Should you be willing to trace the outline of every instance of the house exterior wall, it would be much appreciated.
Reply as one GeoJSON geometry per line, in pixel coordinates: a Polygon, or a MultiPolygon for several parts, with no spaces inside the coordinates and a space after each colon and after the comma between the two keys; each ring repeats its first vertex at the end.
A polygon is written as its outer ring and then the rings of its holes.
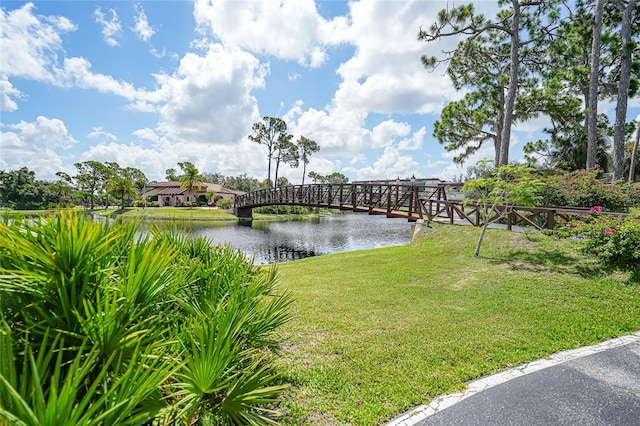
{"type": "Polygon", "coordinates": [[[210,184],[202,185],[199,190],[196,186],[190,191],[180,188],[179,182],[163,182],[149,185],[148,186],[149,190],[144,195],[145,199],[150,196],[158,196],[157,203],[159,207],[171,207],[180,206],[184,203],[192,203],[197,202],[198,197],[202,196],[206,198],[206,192],[210,190],[216,192],[216,201],[221,198],[234,200],[236,195],[242,192],[229,190],[217,184],[210,184]]]}
{"type": "Polygon", "coordinates": [[[195,190],[197,191],[185,191],[185,193],[177,195],[175,194],[168,195],[158,194],[158,202],[160,207],[169,207],[180,206],[184,203],[192,203],[197,202],[197,198],[201,195],[205,195],[205,192],[195,190]]]}

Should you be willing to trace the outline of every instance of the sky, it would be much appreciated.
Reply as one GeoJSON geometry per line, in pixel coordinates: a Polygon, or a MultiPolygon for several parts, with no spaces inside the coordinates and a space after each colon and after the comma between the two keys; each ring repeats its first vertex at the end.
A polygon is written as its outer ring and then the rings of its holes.
{"type": "MultiPolygon", "coordinates": [[[[357,1],[313,0],[78,1],[1,1],[0,8],[0,170],[14,170],[25,166],[36,172],[36,179],[55,180],[57,171],[75,175],[74,163],[91,160],[139,168],[152,182],[165,180],[165,171],[189,160],[203,173],[220,173],[228,177],[243,174],[263,180],[267,177],[267,149],[249,140],[253,124],[267,116],[283,118],[295,142],[302,135],[317,142],[321,151],[312,154],[306,170],[325,175],[338,171],[353,180],[437,177],[450,180],[465,174],[466,167],[484,158],[494,158],[489,146],[460,166],[451,162],[456,153],[448,152],[432,136],[434,122],[447,102],[461,98],[441,67],[430,73],[421,64],[420,55],[440,55],[457,44],[455,38],[427,44],[416,39],[421,26],[428,28],[448,2],[441,0],[361,0],[357,1]]],[[[544,124],[543,120],[519,124],[512,136],[510,160],[522,158],[522,145],[536,138],[544,124]]],[[[498,9],[495,0],[475,0],[476,10],[493,17],[498,9]]],[[[303,170],[281,166],[280,174],[294,184],[301,183],[303,170]]],[[[640,100],[631,100],[628,118],[640,115],[640,100]]],[[[613,117],[612,102],[599,108],[613,117]]]]}

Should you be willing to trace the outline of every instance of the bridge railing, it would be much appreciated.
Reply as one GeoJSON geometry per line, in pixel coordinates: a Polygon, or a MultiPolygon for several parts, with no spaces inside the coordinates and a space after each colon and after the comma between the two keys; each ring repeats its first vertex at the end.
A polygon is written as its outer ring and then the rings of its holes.
{"type": "Polygon", "coordinates": [[[415,220],[429,214],[425,209],[425,200],[433,200],[438,201],[447,199],[447,190],[451,188],[459,188],[461,184],[444,183],[433,179],[423,179],[407,181],[379,181],[357,182],[342,184],[322,184],[294,185],[255,191],[242,196],[236,197],[235,204],[236,209],[244,209],[272,205],[296,205],[345,209],[357,211],[367,211],[378,214],[385,214],[389,216],[406,217],[415,220]]]}
{"type": "MultiPolygon", "coordinates": [[[[235,203],[236,211],[239,217],[251,217],[251,208],[272,205],[297,205],[315,207],[324,207],[386,215],[388,217],[399,217],[414,221],[421,219],[428,220],[445,220],[451,223],[466,223],[477,226],[482,225],[481,215],[477,206],[471,203],[466,205],[462,202],[463,194],[458,191],[463,185],[459,183],[439,182],[425,179],[412,181],[378,181],[356,182],[344,184],[320,184],[296,185],[256,191],[236,198],[235,203]]],[[[498,206],[491,221],[495,221],[498,217],[507,216],[501,221],[510,229],[516,225],[530,226],[539,229],[552,229],[559,224],[566,223],[574,219],[589,215],[589,209],[551,206],[533,207],[512,206],[507,214],[498,206]]]]}

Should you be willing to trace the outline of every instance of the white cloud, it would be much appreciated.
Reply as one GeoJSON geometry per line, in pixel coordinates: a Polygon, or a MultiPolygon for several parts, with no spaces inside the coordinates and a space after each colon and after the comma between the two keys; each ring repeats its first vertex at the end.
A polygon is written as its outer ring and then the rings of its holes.
{"type": "Polygon", "coordinates": [[[158,130],[176,140],[205,144],[234,144],[247,136],[252,124],[259,118],[257,101],[251,93],[254,89],[265,86],[264,78],[269,72],[267,65],[263,65],[251,54],[235,49],[228,49],[219,44],[211,44],[204,57],[189,52],[183,57],[177,70],[170,76],[166,75],[157,77],[162,87],[158,90],[164,93],[166,102],[160,109],[161,118],[158,130]]]}
{"type": "Polygon", "coordinates": [[[410,124],[389,119],[376,124],[370,131],[366,126],[367,111],[363,110],[328,107],[325,111],[319,111],[313,108],[303,111],[299,103],[284,116],[287,122],[296,120],[296,125],[292,133],[304,135],[320,144],[322,156],[356,157],[372,149],[387,147],[392,145],[401,150],[416,150],[422,147],[426,133],[426,127],[422,127],[413,133],[410,124]]]}
{"type": "MultiPolygon", "coordinates": [[[[295,132],[307,136],[321,144],[323,157],[337,157],[358,158],[370,149],[386,148],[384,155],[376,161],[375,165],[361,171],[352,166],[348,171],[362,177],[366,177],[389,166],[389,162],[398,151],[419,151],[422,147],[428,130],[423,125],[414,132],[409,124],[393,119],[393,114],[437,114],[449,100],[459,98],[462,94],[455,91],[447,76],[437,72],[430,73],[420,64],[420,57],[424,52],[430,55],[437,54],[442,47],[418,42],[416,36],[420,26],[430,24],[443,4],[438,2],[411,1],[387,2],[362,0],[350,3],[350,20],[340,21],[343,25],[330,36],[326,34],[318,40],[329,40],[327,44],[348,43],[354,46],[356,54],[338,67],[337,74],[343,78],[331,102],[322,110],[312,108],[304,109],[302,101],[295,105],[284,116],[288,123],[294,122],[295,132]],[[371,112],[391,116],[377,122],[371,119],[371,112]]],[[[390,170],[397,174],[416,167],[416,163],[407,155],[399,155],[390,170]]],[[[457,39],[443,43],[449,46],[455,46],[457,39]]]]}
{"type": "Polygon", "coordinates": [[[408,135],[411,129],[410,125],[406,123],[399,123],[391,120],[387,120],[373,127],[371,138],[372,143],[369,148],[389,146],[395,141],[397,137],[402,137],[408,135]]]}
{"type": "Polygon", "coordinates": [[[328,22],[318,14],[314,0],[247,1],[227,0],[195,0],[194,15],[200,31],[205,34],[211,34],[220,39],[225,46],[235,46],[255,53],[275,56],[279,59],[296,61],[302,65],[315,68],[323,64],[327,58],[326,46],[341,42],[335,35],[343,32],[346,24],[346,19],[341,17],[328,22]]]}
{"type": "Polygon", "coordinates": [[[111,133],[104,131],[104,129],[100,126],[95,126],[97,127],[93,127],[92,131],[86,136],[93,139],[98,139],[112,141],[117,141],[117,136],[111,133]]]}
{"type": "Polygon", "coordinates": [[[414,151],[422,148],[426,134],[426,128],[423,126],[417,131],[412,134],[411,137],[403,139],[399,142],[398,147],[399,150],[407,150],[414,151]]]}
{"type": "MultiPolygon", "coordinates": [[[[12,77],[16,77],[51,83],[54,79],[51,69],[56,65],[59,53],[63,53],[61,34],[77,30],[76,26],[66,18],[58,16],[42,16],[33,14],[35,7],[31,2],[7,13],[4,8],[0,8],[0,44],[2,51],[0,55],[0,73],[4,82],[12,77]]],[[[17,92],[4,92],[7,85],[3,83],[3,102],[8,101],[7,105],[13,105],[17,92]]]]}
{"type": "Polygon", "coordinates": [[[102,31],[101,31],[104,41],[111,46],[118,46],[119,44],[117,39],[123,32],[121,24],[117,14],[116,10],[111,8],[108,12],[112,15],[109,19],[107,17],[100,7],[96,7],[94,14],[94,18],[96,23],[102,26],[102,31]]]}
{"type": "Polygon", "coordinates": [[[132,134],[136,137],[142,140],[147,140],[155,143],[159,142],[160,138],[159,137],[153,129],[147,128],[142,128],[144,129],[139,129],[134,131],[132,134]]]}
{"type": "Polygon", "coordinates": [[[320,144],[323,156],[353,156],[362,152],[367,143],[365,139],[369,137],[370,131],[364,127],[367,114],[365,110],[347,110],[330,107],[326,111],[321,111],[311,108],[299,114],[295,128],[295,133],[304,135],[320,144]]]}
{"type": "Polygon", "coordinates": [[[413,175],[419,175],[419,163],[411,156],[405,155],[401,155],[399,150],[390,146],[385,148],[384,152],[374,161],[372,165],[358,169],[350,167],[344,169],[350,172],[356,173],[356,180],[391,179],[399,177],[404,178],[413,175]]]}
{"type": "Polygon", "coordinates": [[[132,84],[117,81],[111,76],[103,74],[96,74],[91,71],[91,64],[88,60],[79,57],[65,58],[63,68],[59,74],[61,83],[64,82],[67,87],[73,86],[88,89],[95,89],[103,93],[112,93],[130,100],[135,98],[136,91],[132,84]]]}
{"type": "Polygon", "coordinates": [[[134,33],[143,41],[148,42],[153,35],[157,32],[154,29],[149,23],[143,7],[139,4],[134,4],[136,15],[134,16],[135,26],[131,28],[134,33]]]}
{"type": "Polygon", "coordinates": [[[347,39],[356,47],[356,54],[338,68],[338,74],[344,79],[335,95],[334,102],[346,108],[364,108],[371,112],[386,113],[419,113],[426,114],[438,112],[449,100],[460,96],[452,86],[448,77],[436,72],[429,73],[421,64],[419,57],[423,54],[433,55],[438,53],[439,46],[418,42],[417,35],[420,26],[430,24],[443,4],[439,2],[411,1],[396,2],[368,0],[350,3],[352,22],[347,39]]]}
{"type": "MultiPolygon", "coordinates": [[[[0,43],[2,50],[0,57],[0,82],[2,90],[1,103],[4,110],[17,110],[16,99],[20,98],[21,92],[9,78],[16,77],[50,83],[62,87],[77,87],[97,90],[103,93],[115,94],[133,102],[139,111],[143,104],[147,110],[153,110],[149,103],[155,103],[162,100],[162,92],[137,90],[131,83],[118,81],[111,76],[92,72],[90,60],[80,57],[66,57],[62,45],[62,34],[76,30],[76,26],[66,18],[58,16],[42,16],[34,14],[34,4],[28,3],[20,8],[5,14],[4,9],[0,9],[0,22],[2,29],[0,43]]],[[[104,14],[99,9],[95,11],[104,18],[104,14]]]]}
{"type": "Polygon", "coordinates": [[[0,134],[0,150],[3,154],[0,158],[0,169],[15,169],[25,166],[32,170],[36,170],[38,179],[53,179],[57,171],[65,171],[61,155],[58,150],[66,150],[76,143],[75,139],[69,133],[63,121],[56,119],[50,119],[39,115],[34,123],[22,121],[16,124],[2,126],[9,130],[0,134]]]}
{"type": "Polygon", "coordinates": [[[23,95],[20,91],[13,86],[6,75],[0,75],[0,111],[15,111],[18,109],[18,105],[15,99],[20,99],[23,95]]]}
{"type": "Polygon", "coordinates": [[[86,151],[81,156],[81,161],[91,160],[103,162],[115,162],[124,167],[135,167],[143,171],[148,179],[159,181],[165,179],[165,171],[170,168],[178,168],[178,162],[191,161],[201,172],[219,172],[228,176],[235,176],[246,173],[249,167],[253,175],[266,179],[266,154],[256,144],[249,141],[243,141],[235,145],[199,145],[196,150],[191,142],[175,142],[159,136],[152,129],[140,129],[133,134],[140,139],[155,141],[152,147],[146,147],[139,143],[122,144],[111,142],[97,144],[86,151]]]}
{"type": "Polygon", "coordinates": [[[134,144],[120,144],[113,142],[101,143],[91,147],[81,155],[80,161],[116,162],[123,167],[135,167],[142,171],[149,180],[164,180],[165,174],[165,170],[170,167],[176,167],[176,162],[171,166],[163,167],[164,163],[169,163],[172,159],[169,153],[153,149],[144,148],[143,146],[134,144]]]}

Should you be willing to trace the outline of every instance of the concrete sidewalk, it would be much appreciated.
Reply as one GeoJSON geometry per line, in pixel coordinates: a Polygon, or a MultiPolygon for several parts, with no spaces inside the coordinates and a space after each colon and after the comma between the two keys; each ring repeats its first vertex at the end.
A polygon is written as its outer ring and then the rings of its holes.
{"type": "Polygon", "coordinates": [[[467,390],[462,393],[437,397],[428,405],[418,407],[393,420],[387,426],[474,425],[640,425],[640,332],[610,340],[597,345],[558,353],[546,359],[533,362],[469,383],[467,390]]]}

